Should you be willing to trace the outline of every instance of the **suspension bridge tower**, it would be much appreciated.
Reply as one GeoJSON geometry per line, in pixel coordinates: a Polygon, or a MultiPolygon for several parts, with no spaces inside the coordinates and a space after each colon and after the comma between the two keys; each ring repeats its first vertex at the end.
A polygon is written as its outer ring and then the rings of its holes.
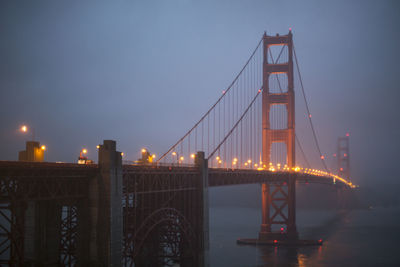
{"type": "Polygon", "coordinates": [[[348,134],[347,132],[345,137],[339,137],[338,140],[337,154],[338,164],[338,175],[347,179],[348,180],[350,180],[350,164],[349,143],[349,132],[348,134]]]}
{"type": "MultiPolygon", "coordinates": [[[[273,143],[284,143],[286,147],[286,160],[287,165],[290,169],[295,166],[295,102],[293,68],[293,49],[292,34],[290,30],[287,35],[268,36],[265,32],[263,38],[263,81],[262,104],[262,161],[264,165],[268,165],[271,161],[271,151],[273,143]],[[283,129],[277,129],[273,128],[270,122],[271,108],[274,105],[284,105],[286,108],[287,120],[287,126],[283,129]],[[287,46],[288,55],[287,62],[279,63],[273,60],[269,61],[268,55],[271,46],[287,46]],[[269,84],[274,74],[286,74],[287,80],[287,91],[282,91],[278,93],[272,92],[269,84]]],[[[272,185],[266,183],[262,184],[262,220],[261,229],[259,235],[259,240],[294,239],[298,238],[295,219],[295,184],[296,186],[295,177],[289,174],[285,182],[279,183],[272,185]],[[281,226],[280,231],[274,231],[272,225],[277,225],[281,226]]]]}

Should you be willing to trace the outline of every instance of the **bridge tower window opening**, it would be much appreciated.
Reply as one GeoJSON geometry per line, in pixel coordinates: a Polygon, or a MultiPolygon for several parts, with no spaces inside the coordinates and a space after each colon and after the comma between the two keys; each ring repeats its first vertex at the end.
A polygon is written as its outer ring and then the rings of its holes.
{"type": "Polygon", "coordinates": [[[270,63],[277,64],[283,64],[288,63],[289,59],[288,54],[289,56],[289,52],[288,45],[284,44],[283,45],[279,44],[274,44],[276,45],[269,45],[268,50],[268,60],[270,63]]]}
{"type": "MultiPolygon", "coordinates": [[[[273,130],[280,130],[287,129],[288,127],[288,121],[287,106],[284,104],[279,104],[275,105],[272,105],[270,109],[270,115],[269,113],[270,119],[270,129],[273,130]]],[[[274,131],[273,134],[275,134],[274,131]]]]}
{"type": "Polygon", "coordinates": [[[287,160],[287,155],[286,150],[287,152],[286,144],[283,142],[273,142],[271,148],[271,162],[275,169],[278,165],[281,166],[283,169],[283,166],[287,165],[288,161],[287,160]]]}
{"type": "Polygon", "coordinates": [[[275,94],[286,93],[288,90],[288,77],[286,73],[272,73],[270,76],[268,81],[269,85],[269,91],[271,94],[275,94]]]}

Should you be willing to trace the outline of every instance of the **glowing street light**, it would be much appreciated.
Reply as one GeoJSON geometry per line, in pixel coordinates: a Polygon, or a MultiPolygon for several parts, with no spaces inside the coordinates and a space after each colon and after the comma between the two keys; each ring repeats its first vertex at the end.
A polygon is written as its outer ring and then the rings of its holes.
{"type": "Polygon", "coordinates": [[[44,145],[42,145],[41,148],[41,150],[45,151],[46,150],[46,146],[44,145]]]}
{"type": "MultiPolygon", "coordinates": [[[[21,132],[26,133],[30,130],[29,129],[27,125],[22,125],[20,128],[20,130],[21,132]]],[[[32,136],[32,141],[34,141],[35,137],[35,133],[34,128],[31,128],[32,136]]]]}
{"type": "Polygon", "coordinates": [[[174,151],[171,153],[173,157],[176,157],[176,161],[179,166],[180,161],[179,160],[179,154],[176,152],[174,151]]]}

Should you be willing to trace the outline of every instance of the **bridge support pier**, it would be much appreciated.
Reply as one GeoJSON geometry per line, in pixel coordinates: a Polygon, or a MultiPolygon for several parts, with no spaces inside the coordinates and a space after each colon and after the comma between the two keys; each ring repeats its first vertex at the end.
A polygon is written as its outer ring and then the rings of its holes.
{"type": "Polygon", "coordinates": [[[258,238],[260,241],[277,240],[298,240],[298,234],[296,226],[296,183],[295,176],[290,175],[287,179],[287,181],[282,184],[277,184],[273,186],[273,190],[271,193],[271,186],[268,184],[262,184],[262,223],[258,238]],[[286,225],[286,229],[282,229],[279,231],[273,231],[272,226],[273,224],[280,225],[286,225]],[[282,210],[287,209],[286,213],[282,210]]]}
{"type": "Polygon", "coordinates": [[[200,236],[199,247],[203,249],[200,254],[199,267],[209,267],[209,216],[208,193],[208,161],[205,157],[204,152],[197,152],[196,160],[196,164],[200,170],[200,176],[199,183],[200,181],[199,192],[200,196],[199,199],[202,199],[202,203],[199,203],[199,212],[201,213],[202,223],[201,221],[202,236],[200,236]]]}
{"type": "Polygon", "coordinates": [[[98,162],[100,171],[100,175],[91,181],[89,185],[89,194],[87,203],[82,203],[83,209],[78,214],[79,221],[86,224],[81,226],[80,232],[83,236],[83,251],[87,251],[87,253],[81,253],[81,258],[79,261],[82,266],[86,264],[93,266],[122,266],[122,242],[123,238],[122,213],[122,162],[121,153],[116,151],[116,142],[111,140],[105,140],[103,144],[99,148],[99,158],[98,162]]]}

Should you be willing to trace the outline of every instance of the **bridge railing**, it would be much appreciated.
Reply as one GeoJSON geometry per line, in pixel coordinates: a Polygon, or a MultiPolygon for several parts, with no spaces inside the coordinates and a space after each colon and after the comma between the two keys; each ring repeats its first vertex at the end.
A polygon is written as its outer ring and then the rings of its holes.
{"type": "Polygon", "coordinates": [[[123,165],[141,166],[156,167],[193,167],[197,166],[193,163],[189,164],[190,163],[172,163],[168,162],[164,163],[158,162],[146,163],[138,161],[122,160],[123,165]]]}

